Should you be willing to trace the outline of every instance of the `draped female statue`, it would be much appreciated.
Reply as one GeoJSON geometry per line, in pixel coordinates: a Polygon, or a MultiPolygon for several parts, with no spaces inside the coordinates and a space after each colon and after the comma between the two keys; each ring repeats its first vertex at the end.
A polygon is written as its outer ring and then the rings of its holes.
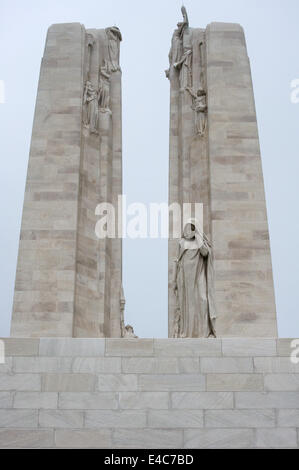
{"type": "Polygon", "coordinates": [[[174,290],[177,301],[177,309],[175,318],[174,333],[174,337],[181,338],[216,337],[216,331],[215,327],[216,317],[216,312],[214,294],[214,280],[213,257],[211,244],[206,236],[200,228],[198,223],[195,219],[191,219],[184,227],[183,236],[179,243],[179,250],[178,257],[175,261],[174,284],[174,290]]]}

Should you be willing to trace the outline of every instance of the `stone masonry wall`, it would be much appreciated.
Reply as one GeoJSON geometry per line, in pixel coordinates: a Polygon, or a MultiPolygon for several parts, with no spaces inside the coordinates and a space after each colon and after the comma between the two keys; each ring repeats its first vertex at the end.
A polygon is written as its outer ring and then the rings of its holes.
{"type": "Polygon", "coordinates": [[[16,339],[5,339],[6,363],[0,365],[0,447],[49,448],[81,447],[106,448],[299,448],[299,366],[291,363],[291,339],[191,339],[187,340],[161,339],[128,340],[120,339],[78,339],[68,338],[16,339]]]}

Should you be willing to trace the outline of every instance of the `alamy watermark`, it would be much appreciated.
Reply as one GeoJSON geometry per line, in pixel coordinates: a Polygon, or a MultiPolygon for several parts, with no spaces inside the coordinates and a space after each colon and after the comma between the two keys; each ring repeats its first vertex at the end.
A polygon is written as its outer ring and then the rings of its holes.
{"type": "Polygon", "coordinates": [[[0,80],[0,104],[4,104],[5,102],[5,84],[4,80],[0,80]]]}
{"type": "Polygon", "coordinates": [[[0,340],[0,364],[5,364],[5,344],[3,340],[0,340]]]}
{"type": "Polygon", "coordinates": [[[299,79],[295,79],[291,81],[291,86],[290,84],[291,89],[292,89],[290,98],[292,103],[294,104],[298,104],[299,102],[299,79]]]}
{"type": "Polygon", "coordinates": [[[139,202],[135,202],[127,205],[127,200],[125,195],[119,195],[116,206],[110,203],[105,202],[97,205],[94,214],[100,217],[95,226],[95,232],[98,239],[112,238],[151,239],[156,239],[160,238],[165,239],[176,239],[181,238],[183,227],[192,219],[196,219],[198,227],[203,227],[203,203],[188,203],[180,204],[176,202],[170,205],[166,203],[154,203],[146,204],[139,202]]]}
{"type": "Polygon", "coordinates": [[[292,350],[290,358],[292,363],[296,365],[299,364],[299,339],[294,339],[291,343],[292,344],[290,346],[292,350]]]}

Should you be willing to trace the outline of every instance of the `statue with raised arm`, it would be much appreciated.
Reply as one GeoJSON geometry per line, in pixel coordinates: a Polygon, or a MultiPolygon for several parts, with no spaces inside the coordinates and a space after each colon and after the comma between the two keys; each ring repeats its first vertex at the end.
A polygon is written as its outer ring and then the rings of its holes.
{"type": "Polygon", "coordinates": [[[122,36],[120,31],[118,27],[114,26],[112,27],[106,28],[106,33],[108,40],[108,46],[109,64],[109,68],[110,72],[113,72],[120,71],[119,59],[120,51],[120,41],[122,41],[122,36]]]}
{"type": "Polygon", "coordinates": [[[98,134],[98,93],[92,84],[89,80],[87,80],[85,86],[83,97],[83,122],[85,127],[89,127],[90,133],[98,134]]]}
{"type": "Polygon", "coordinates": [[[173,66],[178,70],[181,70],[181,65],[185,62],[186,58],[184,55],[183,43],[183,39],[185,30],[189,27],[189,22],[187,13],[186,8],[182,5],[183,22],[179,22],[177,25],[177,29],[175,30],[173,35],[172,40],[171,48],[169,54],[169,62],[170,66],[168,70],[165,71],[167,78],[170,78],[170,71],[173,66]]]}
{"type": "Polygon", "coordinates": [[[203,137],[206,127],[207,115],[207,111],[206,92],[201,86],[196,93],[189,87],[186,87],[186,90],[189,92],[193,99],[193,103],[192,108],[195,112],[195,123],[196,133],[203,137]]]}
{"type": "Polygon", "coordinates": [[[196,219],[190,219],[190,221],[185,225],[182,238],[179,243],[178,257],[175,261],[175,265],[173,285],[175,296],[176,294],[177,306],[173,330],[173,336],[179,338],[202,338],[216,337],[216,331],[215,327],[216,317],[216,312],[214,294],[214,275],[212,247],[208,239],[201,229],[196,219]]]}

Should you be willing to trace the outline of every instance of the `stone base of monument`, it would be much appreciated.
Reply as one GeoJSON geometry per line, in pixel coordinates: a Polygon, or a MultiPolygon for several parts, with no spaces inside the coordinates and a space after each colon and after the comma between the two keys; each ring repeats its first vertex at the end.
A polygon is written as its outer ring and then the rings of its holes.
{"type": "Polygon", "coordinates": [[[61,338],[19,339],[5,339],[5,364],[0,364],[0,447],[21,448],[190,448],[299,448],[299,365],[292,356],[291,339],[188,339],[184,340],[166,339],[69,339],[61,338]]]}

